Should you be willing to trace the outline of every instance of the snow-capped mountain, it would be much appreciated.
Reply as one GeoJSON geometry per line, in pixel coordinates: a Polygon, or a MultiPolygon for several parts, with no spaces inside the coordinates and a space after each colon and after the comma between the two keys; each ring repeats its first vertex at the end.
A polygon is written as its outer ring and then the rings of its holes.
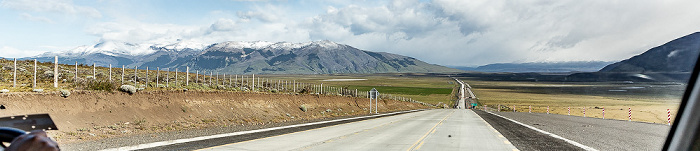
{"type": "Polygon", "coordinates": [[[92,46],[83,46],[57,53],[46,53],[32,58],[44,61],[52,61],[54,56],[59,56],[59,61],[70,64],[77,62],[81,64],[95,64],[101,66],[111,65],[116,67],[125,66],[131,68],[135,66],[144,67],[176,68],[183,70],[188,67],[193,70],[234,74],[290,74],[359,73],[410,72],[455,72],[459,70],[426,63],[414,58],[388,53],[367,51],[325,40],[298,43],[255,41],[250,42],[240,41],[233,41],[210,44],[206,44],[189,41],[178,41],[174,43],[146,44],[138,44],[114,42],[102,42],[92,46]]]}

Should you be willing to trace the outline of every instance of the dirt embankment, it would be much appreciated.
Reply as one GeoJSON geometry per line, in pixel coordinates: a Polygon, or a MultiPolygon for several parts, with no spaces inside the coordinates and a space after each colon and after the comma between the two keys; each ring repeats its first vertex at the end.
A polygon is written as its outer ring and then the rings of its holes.
{"type": "MultiPolygon", "coordinates": [[[[118,136],[177,130],[204,128],[214,126],[230,126],[263,125],[273,123],[316,119],[330,117],[367,114],[369,104],[367,99],[337,96],[299,95],[211,91],[207,92],[199,91],[160,91],[142,92],[131,95],[119,92],[112,92],[76,91],[67,98],[59,97],[58,92],[52,92],[39,94],[33,93],[13,93],[0,95],[0,104],[7,108],[0,111],[0,117],[48,112],[60,130],[48,132],[60,143],[64,143],[82,140],[93,140],[118,136]],[[306,113],[300,109],[303,104],[307,109],[306,113]]],[[[379,100],[379,112],[427,108],[421,104],[389,100],[379,100]]]]}

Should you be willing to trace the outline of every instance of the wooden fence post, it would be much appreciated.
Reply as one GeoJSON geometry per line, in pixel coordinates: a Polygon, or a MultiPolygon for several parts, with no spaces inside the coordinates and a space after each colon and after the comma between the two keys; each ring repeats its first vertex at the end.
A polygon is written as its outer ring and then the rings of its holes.
{"type": "Polygon", "coordinates": [[[58,86],[58,58],[59,57],[55,56],[54,65],[55,63],[54,70],[54,87],[57,88],[58,86]]]}
{"type": "Polygon", "coordinates": [[[146,78],[145,87],[148,87],[149,81],[149,68],[147,65],[146,70],[146,78]]]}
{"type": "Polygon", "coordinates": [[[124,78],[125,68],[124,67],[126,66],[122,65],[121,79],[121,83],[123,86],[124,82],[124,78]]]}
{"type": "Polygon", "coordinates": [[[189,68],[187,65],[186,70],[186,86],[189,86],[189,68]]]}
{"type": "Polygon", "coordinates": [[[167,68],[166,73],[166,87],[169,87],[169,75],[170,71],[169,73],[169,68],[167,68]]]}
{"type": "Polygon", "coordinates": [[[134,69],[134,83],[135,87],[138,87],[138,82],[137,79],[138,81],[137,77],[138,79],[137,74],[137,69],[138,71],[137,66],[135,66],[134,69]]]}
{"type": "Polygon", "coordinates": [[[16,87],[16,83],[17,71],[16,73],[17,69],[17,62],[16,58],[14,58],[14,62],[13,75],[13,87],[16,87]]]}
{"type": "Polygon", "coordinates": [[[160,77],[159,79],[160,68],[158,67],[157,66],[157,71],[156,84],[156,88],[160,87],[159,86],[159,81],[160,77]]]}
{"type": "Polygon", "coordinates": [[[34,69],[33,80],[33,84],[32,88],[36,88],[36,80],[37,66],[37,61],[38,60],[34,59],[34,69]]]}

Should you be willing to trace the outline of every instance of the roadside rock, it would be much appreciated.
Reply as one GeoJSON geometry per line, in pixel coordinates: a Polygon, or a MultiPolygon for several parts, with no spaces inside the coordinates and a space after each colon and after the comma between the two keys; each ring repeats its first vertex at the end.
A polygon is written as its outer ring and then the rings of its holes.
{"type": "Polygon", "coordinates": [[[123,85],[121,86],[120,86],[119,90],[123,92],[130,93],[128,94],[133,94],[137,92],[137,91],[136,87],[129,85],[123,85]]]}

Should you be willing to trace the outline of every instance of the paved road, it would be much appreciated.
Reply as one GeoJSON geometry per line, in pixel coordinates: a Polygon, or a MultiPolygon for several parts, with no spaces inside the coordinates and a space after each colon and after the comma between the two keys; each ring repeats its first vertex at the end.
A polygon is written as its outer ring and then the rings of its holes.
{"type": "Polygon", "coordinates": [[[456,108],[460,109],[464,109],[470,107],[472,103],[476,103],[476,101],[474,100],[476,97],[473,92],[472,93],[471,86],[467,83],[462,81],[456,78],[452,78],[455,80],[460,84],[460,98],[457,102],[457,106],[456,108]],[[467,93],[468,91],[468,95],[467,93]]]}
{"type": "Polygon", "coordinates": [[[459,94],[460,94],[459,100],[457,102],[456,108],[459,109],[464,109],[466,108],[465,95],[465,87],[466,87],[464,83],[456,78],[452,78],[460,84],[459,94]]]}
{"type": "Polygon", "coordinates": [[[506,150],[511,151],[516,149],[512,144],[471,110],[444,109],[442,110],[431,110],[356,122],[287,134],[208,148],[201,150],[506,150]]]}
{"type": "Polygon", "coordinates": [[[509,112],[492,112],[494,113],[560,136],[580,143],[587,146],[600,150],[661,150],[666,137],[671,127],[663,124],[644,123],[595,118],[591,118],[553,114],[537,113],[509,112]]]}

